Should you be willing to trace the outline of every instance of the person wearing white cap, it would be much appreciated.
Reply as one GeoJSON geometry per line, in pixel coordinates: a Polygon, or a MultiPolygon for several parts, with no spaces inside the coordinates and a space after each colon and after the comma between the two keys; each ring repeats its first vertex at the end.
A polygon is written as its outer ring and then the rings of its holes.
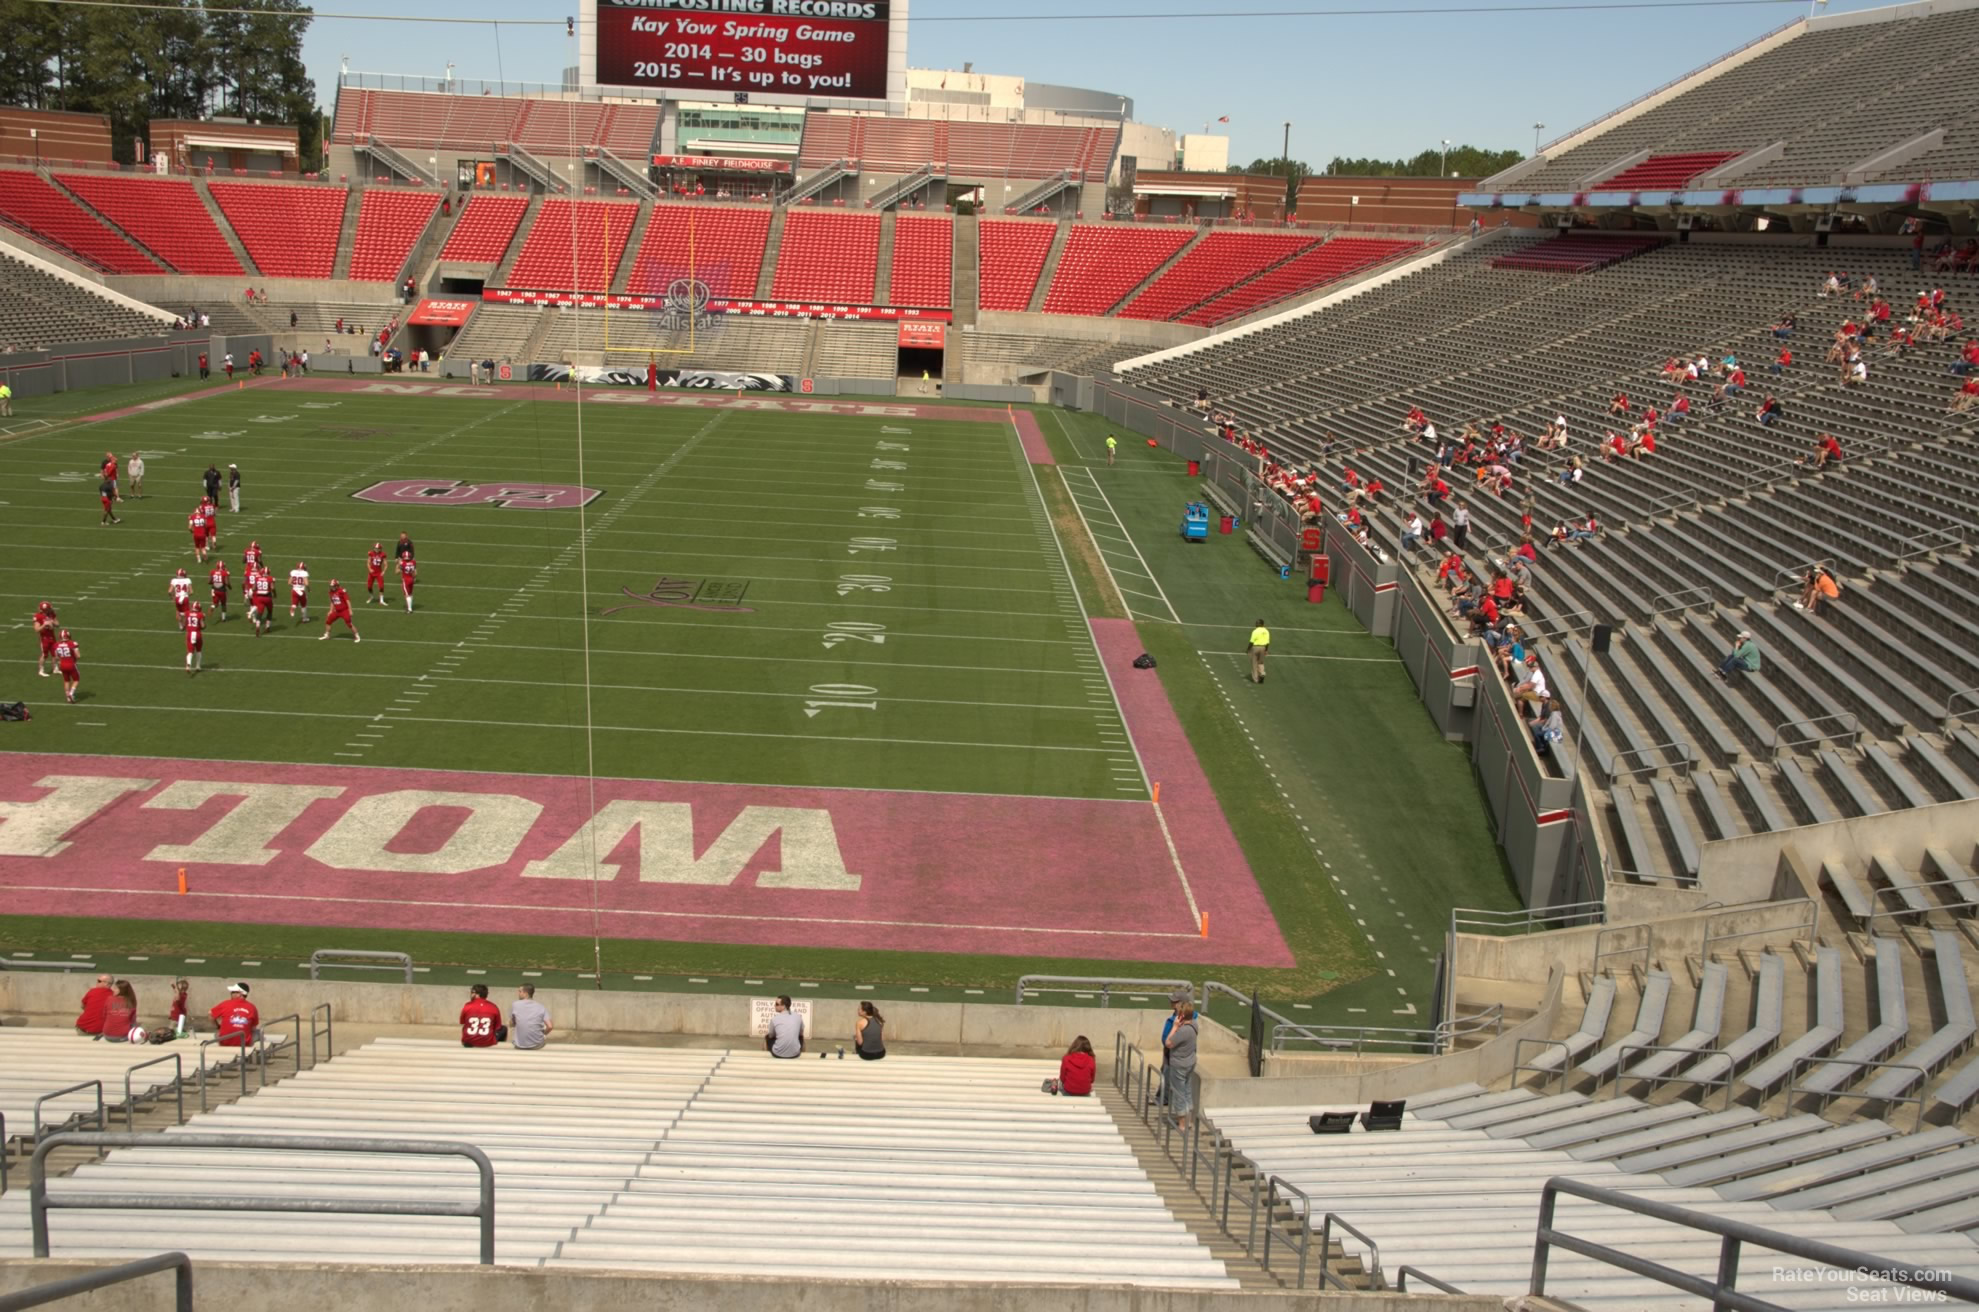
{"type": "Polygon", "coordinates": [[[252,1043],[258,1035],[259,1016],[257,1008],[248,1000],[249,986],[246,982],[234,982],[227,985],[228,999],[212,1007],[209,1014],[215,1023],[218,1043],[222,1046],[245,1047],[252,1043]]]}
{"type": "Polygon", "coordinates": [[[1744,675],[1757,673],[1761,667],[1761,659],[1758,649],[1749,632],[1741,631],[1736,635],[1732,649],[1717,670],[1718,677],[1729,682],[1734,674],[1744,675]]]}
{"type": "Polygon", "coordinates": [[[240,514],[241,479],[237,464],[230,463],[226,479],[231,513],[240,514]]]}

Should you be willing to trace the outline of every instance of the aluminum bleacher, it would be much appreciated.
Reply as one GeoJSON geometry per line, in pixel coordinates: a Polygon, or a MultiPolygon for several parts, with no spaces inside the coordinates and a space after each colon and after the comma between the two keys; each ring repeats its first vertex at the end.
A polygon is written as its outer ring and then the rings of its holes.
{"type": "Polygon", "coordinates": [[[952,302],[952,270],[953,224],[948,218],[903,214],[896,215],[889,300],[892,305],[947,309],[952,302]]]}
{"type": "Polygon", "coordinates": [[[362,194],[348,277],[354,281],[394,281],[439,208],[441,198],[432,192],[369,188],[362,194]]]}
{"type": "Polygon", "coordinates": [[[333,270],[348,196],[344,188],[217,181],[208,184],[212,196],[261,273],[271,277],[329,278],[333,270]]]}
{"type": "Polygon", "coordinates": [[[636,204],[611,201],[577,200],[546,198],[527,234],[506,285],[513,288],[599,292],[608,291],[639,212],[636,204]]]}
{"type": "Polygon", "coordinates": [[[61,342],[85,342],[120,338],[157,336],[171,331],[170,323],[104,297],[90,287],[27,262],[0,247],[0,345],[30,350],[61,342]]]}
{"type": "Polygon", "coordinates": [[[1582,273],[1605,267],[1652,249],[1663,241],[1660,236],[1617,234],[1564,236],[1529,246],[1515,253],[1502,256],[1493,261],[1494,267],[1527,269],[1565,273],[1582,273]]]}
{"type": "Polygon", "coordinates": [[[881,220],[878,214],[801,209],[790,211],[786,217],[771,294],[777,300],[810,301],[852,305],[871,305],[874,299],[881,220]]]}
{"type": "MultiPolygon", "coordinates": [[[[885,1062],[777,1062],[762,1052],[560,1045],[532,1052],[462,1049],[456,1042],[382,1039],[187,1123],[185,1131],[466,1140],[495,1163],[498,1263],[774,1276],[845,1276],[998,1283],[1031,1282],[1235,1289],[1238,1283],[1167,1209],[1099,1100],[1040,1097],[1041,1061],[891,1057],[885,1062]],[[1001,1128],[995,1136],[980,1133],[987,1115],[1001,1128]]],[[[197,1260],[465,1263],[476,1259],[475,1221],[451,1218],[100,1210],[58,1212],[50,1229],[56,1256],[121,1254],[144,1244],[185,1250],[197,1260]]],[[[230,1193],[244,1196],[473,1199],[477,1178],[468,1163],[436,1158],[131,1148],[82,1166],[63,1182],[65,1191],[230,1193]]],[[[25,1190],[0,1196],[0,1255],[26,1252],[25,1190]]]]}
{"type": "Polygon", "coordinates": [[[443,247],[439,258],[443,261],[498,264],[506,253],[528,206],[526,197],[482,193],[471,196],[465,203],[465,208],[443,247]]]}
{"type": "Polygon", "coordinates": [[[1125,296],[1196,236],[1193,229],[1157,228],[1126,225],[1073,224],[1042,307],[1045,313],[1106,316],[1125,296]]]}
{"type": "Polygon", "coordinates": [[[192,183],[175,179],[143,179],[112,174],[57,174],[54,179],[147,248],[173,271],[183,274],[242,275],[241,265],[207,211],[192,183]]]}
{"type": "Polygon", "coordinates": [[[72,199],[36,173],[23,170],[0,171],[0,221],[90,268],[116,273],[151,274],[163,272],[162,267],[147,254],[75,204],[72,199]]]}
{"type": "Polygon", "coordinates": [[[1057,231],[1057,223],[1028,220],[982,219],[979,228],[979,303],[982,310],[1027,311],[1057,231]]]}
{"type": "Polygon", "coordinates": [[[627,289],[633,294],[662,295],[675,279],[691,277],[705,283],[713,297],[748,299],[754,298],[771,221],[770,212],[762,208],[656,203],[636,257],[627,289]]]}

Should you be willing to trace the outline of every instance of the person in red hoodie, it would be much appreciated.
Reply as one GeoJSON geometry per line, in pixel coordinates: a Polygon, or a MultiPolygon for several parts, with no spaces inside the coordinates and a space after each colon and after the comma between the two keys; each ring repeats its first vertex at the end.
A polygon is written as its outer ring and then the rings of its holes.
{"type": "Polygon", "coordinates": [[[460,1016],[462,1046],[468,1048],[491,1048],[497,1046],[505,1036],[501,1008],[488,1000],[486,984],[472,985],[470,1000],[463,1006],[460,1016]]]}
{"type": "Polygon", "coordinates": [[[246,1047],[253,1043],[258,1033],[259,1017],[257,1008],[248,999],[249,987],[244,981],[228,984],[228,998],[210,1009],[209,1014],[216,1027],[216,1040],[220,1046],[246,1047]]]}
{"type": "Polygon", "coordinates": [[[106,974],[98,976],[93,987],[86,992],[82,999],[82,1010],[75,1022],[77,1033],[98,1037],[102,1034],[105,1014],[114,992],[111,986],[111,977],[106,974]]]}
{"type": "Polygon", "coordinates": [[[1044,1081],[1043,1089],[1053,1095],[1090,1096],[1096,1072],[1096,1059],[1089,1039],[1082,1035],[1076,1037],[1061,1061],[1059,1078],[1044,1081]]]}

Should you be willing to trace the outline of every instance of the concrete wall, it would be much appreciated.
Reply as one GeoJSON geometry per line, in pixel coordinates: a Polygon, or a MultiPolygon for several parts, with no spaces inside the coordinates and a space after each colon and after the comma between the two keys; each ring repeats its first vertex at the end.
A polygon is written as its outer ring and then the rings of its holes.
{"type": "MultiPolygon", "coordinates": [[[[238,304],[249,285],[260,291],[265,290],[270,300],[286,305],[323,303],[377,304],[380,308],[376,327],[395,314],[402,318],[403,302],[392,283],[337,281],[322,279],[276,278],[242,275],[235,277],[196,277],[176,275],[109,275],[105,280],[109,286],[135,299],[176,314],[189,306],[210,306],[218,301],[238,304]]],[[[262,311],[272,319],[286,319],[277,306],[262,311]]]]}
{"type": "MultiPolygon", "coordinates": [[[[617,1312],[634,1307],[646,1312],[784,1312],[801,1307],[806,1312],[1035,1312],[1256,1312],[1404,1312],[1426,1306],[1414,1293],[1237,1293],[1039,1285],[1002,1286],[640,1274],[560,1269],[322,1265],[198,1262],[193,1267],[200,1308],[282,1309],[286,1312],[538,1312],[617,1312]]],[[[162,1312],[172,1306],[172,1277],[163,1275],[115,1287],[68,1305],[93,1312],[162,1312]]],[[[0,1293],[10,1293],[115,1264],[57,1259],[0,1259],[0,1293]]],[[[1503,1312],[1502,1297],[1438,1295],[1432,1305],[1440,1312],[1503,1312]]],[[[876,1254],[872,1266],[884,1269],[884,1254],[876,1254]]]]}
{"type": "MultiPolygon", "coordinates": [[[[1790,902],[1723,907],[1629,925],[1594,925],[1519,936],[1457,935],[1455,966],[1458,977],[1506,981],[1534,980],[1555,967],[1572,974],[1594,970],[1596,954],[1615,947],[1646,946],[1648,959],[1673,965],[1685,957],[1702,953],[1707,929],[1714,935],[1714,952],[1722,950],[1715,944],[1733,935],[1751,935],[1728,941],[1724,950],[1785,944],[1806,934],[1806,904],[1790,902]]],[[[1644,962],[1643,952],[1602,961],[1603,970],[1614,960],[1622,966],[1644,962]]]]}
{"type": "MultiPolygon", "coordinates": [[[[888,1000],[884,1004],[890,1042],[1061,1054],[1080,1033],[1110,1057],[1117,1032],[1145,1050],[1157,1049],[1167,1010],[1016,1005],[1008,1002],[950,1003],[888,1000]]],[[[750,1042],[750,997],[546,988],[536,996],[550,1011],[559,1034],[674,1035],[750,1042]]],[[[467,993],[465,986],[413,985],[354,980],[260,979],[248,975],[252,998],[265,1019],[300,1012],[327,1001],[337,1023],[454,1027],[467,993]]],[[[0,1019],[61,1024],[72,1021],[89,979],[75,973],[0,971],[0,1019]]],[[[858,1002],[853,999],[813,998],[814,1033],[825,1042],[850,1042],[858,1002]]],[[[191,1005],[196,1016],[224,998],[228,978],[192,978],[191,1005]]],[[[130,977],[147,1014],[160,1009],[170,982],[167,976],[130,977]]],[[[1204,1054],[1228,1056],[1242,1047],[1205,1032],[1204,1054]]],[[[504,1003],[512,998],[515,981],[489,977],[492,998],[504,1003]]]]}
{"type": "Polygon", "coordinates": [[[1204,330],[1195,326],[1159,321],[1146,321],[1071,315],[1002,311],[981,311],[975,324],[980,331],[1024,334],[1028,335],[1164,347],[1195,341],[1204,335],[1204,330]]]}
{"type": "Polygon", "coordinates": [[[1811,872],[1830,862],[1861,872],[1875,855],[1909,869],[1918,869],[1926,848],[1943,847],[1960,860],[1970,860],[1979,831],[1979,800],[1968,800],[1891,812],[1707,844],[1701,849],[1699,879],[1700,893],[1712,899],[1746,901],[1771,896],[1776,883],[1781,848],[1792,848],[1811,872]]]}
{"type": "Polygon", "coordinates": [[[1159,445],[1185,460],[1200,459],[1206,437],[1203,419],[1193,413],[1170,406],[1166,399],[1146,390],[1109,380],[1095,380],[1092,391],[1091,409],[1116,425],[1157,441],[1159,445]]]}
{"type": "Polygon", "coordinates": [[[0,355],[0,372],[19,397],[27,398],[92,386],[163,380],[196,371],[197,354],[207,346],[208,338],[176,334],[169,337],[54,343],[45,350],[0,355]]]}

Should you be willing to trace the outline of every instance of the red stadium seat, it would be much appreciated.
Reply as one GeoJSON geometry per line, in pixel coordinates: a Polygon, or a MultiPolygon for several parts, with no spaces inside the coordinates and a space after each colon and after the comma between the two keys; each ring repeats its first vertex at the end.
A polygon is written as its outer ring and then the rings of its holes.
{"type": "Polygon", "coordinates": [[[274,277],[330,278],[334,266],[348,194],[343,188],[267,185],[215,181],[208,188],[262,275],[274,277]]]}
{"type": "Polygon", "coordinates": [[[859,212],[797,211],[787,213],[772,292],[773,299],[871,305],[874,299],[881,220],[877,214],[859,212]]]}
{"type": "Polygon", "coordinates": [[[1107,314],[1119,300],[1191,240],[1194,231],[1177,229],[1143,229],[1119,226],[1074,224],[1042,308],[1048,313],[1100,316],[1107,314]]]}
{"type": "Polygon", "coordinates": [[[985,219],[979,225],[979,305],[982,310],[1027,311],[1057,230],[1057,224],[1026,221],[985,219]]]}
{"type": "Polygon", "coordinates": [[[348,277],[354,281],[396,281],[411,251],[439,207],[439,197],[434,192],[367,189],[362,196],[348,277]]]}
{"type": "Polygon", "coordinates": [[[0,176],[0,220],[78,261],[106,273],[157,274],[166,270],[38,175],[27,171],[8,171],[0,176]]]}
{"type": "Polygon", "coordinates": [[[889,302],[897,306],[947,309],[952,302],[952,267],[953,225],[949,219],[898,214],[896,220],[889,302]]]}
{"type": "Polygon", "coordinates": [[[675,279],[692,277],[706,284],[712,297],[748,300],[755,296],[771,220],[769,210],[715,205],[657,204],[635,259],[627,291],[644,295],[663,295],[675,279]]]}
{"type": "Polygon", "coordinates": [[[177,273],[240,276],[245,272],[190,181],[98,174],[66,173],[56,175],[59,182],[136,239],[177,273]]]}
{"type": "Polygon", "coordinates": [[[608,291],[639,213],[636,204],[551,198],[545,201],[525,239],[507,286],[525,289],[600,292],[608,291]]]}
{"type": "Polygon", "coordinates": [[[506,254],[528,205],[526,197],[483,194],[471,196],[441,252],[440,260],[473,263],[498,264],[506,254]]]}
{"type": "Polygon", "coordinates": [[[1121,317],[1137,319],[1170,319],[1314,244],[1317,239],[1307,235],[1236,230],[1212,230],[1165,273],[1121,311],[1121,317]]]}

